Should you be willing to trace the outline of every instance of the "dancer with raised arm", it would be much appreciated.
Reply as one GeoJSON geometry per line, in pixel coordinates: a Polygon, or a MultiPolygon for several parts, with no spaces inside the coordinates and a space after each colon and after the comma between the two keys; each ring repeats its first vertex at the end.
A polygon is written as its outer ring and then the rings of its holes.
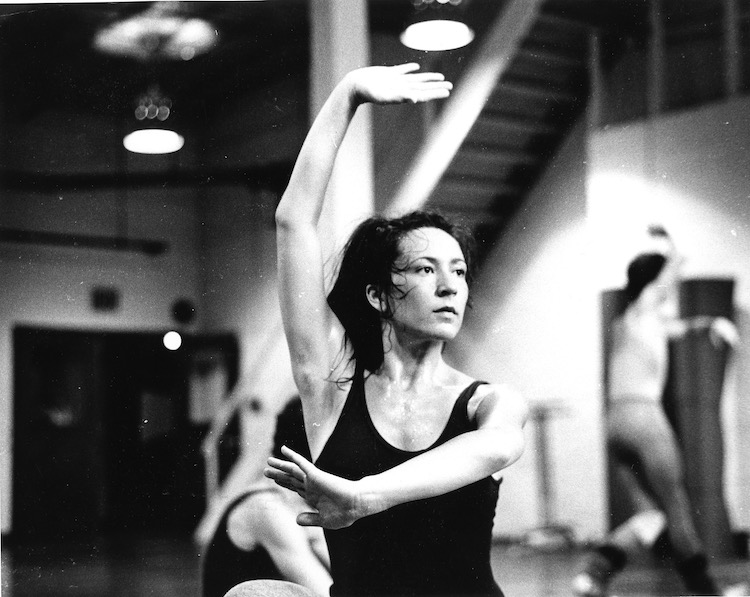
{"type": "Polygon", "coordinates": [[[335,88],[310,129],[276,213],[281,307],[295,381],[301,396],[312,461],[286,448],[283,453],[288,460],[270,458],[266,474],[279,484],[302,495],[312,508],[298,517],[299,524],[324,527],[331,557],[332,595],[452,595],[502,595],[490,567],[491,534],[501,470],[517,460],[523,451],[527,404],[507,387],[480,382],[446,364],[443,358],[444,345],[459,333],[469,295],[471,255],[469,238],[459,228],[433,212],[415,212],[394,218],[372,217],[361,223],[348,240],[331,292],[326,298],[318,222],[336,155],[357,107],[364,103],[391,104],[424,102],[447,97],[452,87],[439,73],[420,72],[416,63],[389,67],[370,67],[350,72],[335,88]]]}
{"type": "MultiPolygon", "coordinates": [[[[299,496],[281,489],[262,476],[258,481],[250,484],[231,501],[220,514],[218,524],[201,554],[201,597],[222,597],[235,586],[235,593],[245,591],[250,595],[258,588],[289,587],[290,583],[303,587],[312,595],[319,597],[328,595],[331,582],[329,557],[321,529],[296,525],[296,515],[307,508],[299,496]]],[[[281,445],[293,446],[300,454],[308,454],[300,401],[295,398],[288,402],[276,418],[272,454],[280,456],[281,445]]]]}
{"type": "MultiPolygon", "coordinates": [[[[727,318],[699,317],[688,319],[677,319],[677,299],[680,265],[682,261],[670,236],[662,226],[651,226],[649,233],[653,250],[637,256],[629,263],[625,310],[612,324],[612,347],[609,358],[609,403],[606,415],[607,446],[614,464],[614,471],[624,490],[633,496],[645,496],[653,505],[610,533],[602,544],[587,556],[583,569],[573,580],[573,591],[580,597],[604,597],[615,575],[625,567],[629,551],[639,543],[648,546],[655,541],[661,530],[666,529],[674,554],[674,565],[689,595],[720,595],[721,591],[709,569],[709,563],[694,523],[684,478],[684,468],[677,439],[661,403],[668,375],[668,346],[670,339],[680,337],[692,330],[707,329],[714,344],[718,347],[725,343],[734,345],[738,339],[736,328],[727,318]]],[[[732,592],[740,587],[729,587],[724,594],[746,594],[732,592]]]]}

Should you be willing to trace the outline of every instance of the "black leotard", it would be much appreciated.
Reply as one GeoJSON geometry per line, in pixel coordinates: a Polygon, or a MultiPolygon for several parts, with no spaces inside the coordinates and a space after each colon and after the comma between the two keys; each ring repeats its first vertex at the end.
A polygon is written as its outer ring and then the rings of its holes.
{"type": "MultiPolygon", "coordinates": [[[[333,585],[330,595],[394,597],[417,596],[503,595],[493,577],[490,561],[492,530],[499,484],[492,476],[442,496],[402,504],[380,513],[359,520],[349,527],[325,532],[331,558],[333,585]]],[[[338,422],[315,464],[323,470],[353,480],[385,471],[425,451],[404,451],[389,444],[375,429],[366,405],[363,374],[357,373],[338,422]]],[[[429,450],[463,433],[477,428],[467,415],[467,404],[480,382],[474,382],[465,389],[457,399],[442,434],[429,450]]]]}

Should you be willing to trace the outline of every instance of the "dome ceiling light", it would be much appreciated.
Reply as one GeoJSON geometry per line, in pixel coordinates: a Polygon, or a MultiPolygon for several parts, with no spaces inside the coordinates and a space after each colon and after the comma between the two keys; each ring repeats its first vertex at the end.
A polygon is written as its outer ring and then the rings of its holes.
{"type": "Polygon", "coordinates": [[[400,36],[401,43],[410,48],[423,51],[443,51],[456,49],[468,45],[474,38],[474,32],[461,18],[461,0],[413,0],[414,13],[408,25],[400,36]]]}

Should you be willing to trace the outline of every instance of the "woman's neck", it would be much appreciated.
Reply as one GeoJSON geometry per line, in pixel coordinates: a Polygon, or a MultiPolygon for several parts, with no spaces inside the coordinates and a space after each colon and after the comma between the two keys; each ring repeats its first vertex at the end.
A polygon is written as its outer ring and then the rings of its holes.
{"type": "Polygon", "coordinates": [[[446,367],[442,355],[444,345],[442,341],[415,342],[405,345],[392,339],[387,340],[383,363],[376,375],[387,378],[391,383],[397,383],[405,389],[426,383],[433,384],[446,367]]]}

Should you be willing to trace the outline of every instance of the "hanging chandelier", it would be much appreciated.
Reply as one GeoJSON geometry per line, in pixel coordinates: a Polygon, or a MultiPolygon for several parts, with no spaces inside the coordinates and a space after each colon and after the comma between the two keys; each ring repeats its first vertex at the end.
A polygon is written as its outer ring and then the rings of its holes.
{"type": "Polygon", "coordinates": [[[218,31],[205,20],[189,16],[182,2],[172,1],[156,2],[144,12],[113,23],[97,32],[94,38],[94,47],[103,52],[117,56],[133,58],[146,62],[157,59],[176,60],[189,60],[212,49],[218,41],[218,31]]]}

